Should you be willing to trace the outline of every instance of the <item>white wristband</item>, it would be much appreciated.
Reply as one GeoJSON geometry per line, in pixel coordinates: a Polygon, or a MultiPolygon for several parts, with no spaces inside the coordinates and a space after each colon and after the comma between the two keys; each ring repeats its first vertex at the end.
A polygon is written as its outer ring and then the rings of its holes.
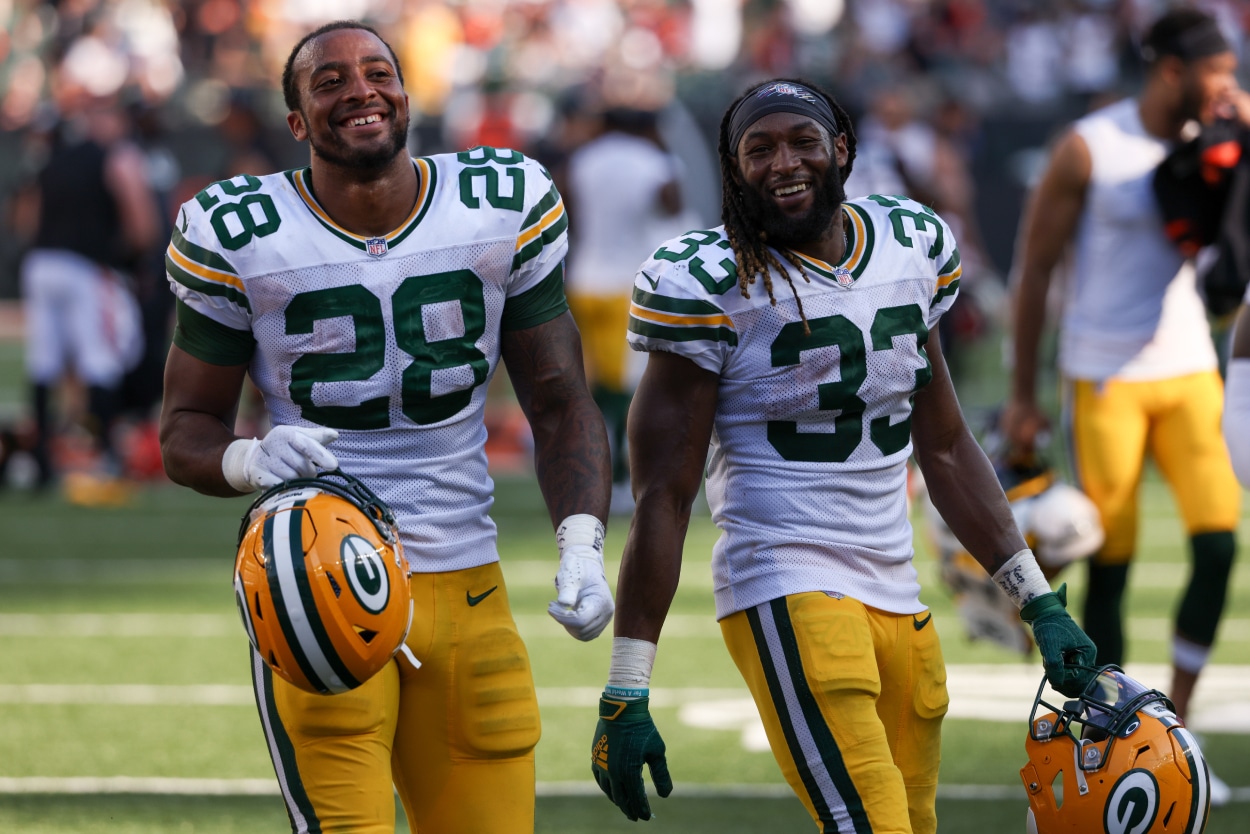
{"type": "Polygon", "coordinates": [[[246,474],[246,469],[248,457],[254,446],[260,442],[256,437],[248,439],[237,439],[228,446],[222,458],[222,470],[224,478],[231,487],[240,493],[249,493],[254,492],[256,488],[247,481],[246,474]]]}
{"type": "Polygon", "coordinates": [[[994,580],[1018,608],[1022,608],[1029,602],[1039,596],[1051,592],[1051,587],[1039,567],[1031,550],[1026,548],[1015,554],[992,576],[994,580]]]}
{"type": "Polygon", "coordinates": [[[645,640],[623,637],[615,637],[613,643],[610,668],[606,691],[610,694],[618,697],[631,698],[647,697],[649,690],[650,678],[658,645],[645,640]]]}
{"type": "Polygon", "coordinates": [[[557,545],[561,553],[568,547],[576,545],[588,545],[601,554],[604,548],[605,528],[602,522],[593,515],[585,514],[573,514],[563,520],[557,529],[556,534],[557,545]]]}

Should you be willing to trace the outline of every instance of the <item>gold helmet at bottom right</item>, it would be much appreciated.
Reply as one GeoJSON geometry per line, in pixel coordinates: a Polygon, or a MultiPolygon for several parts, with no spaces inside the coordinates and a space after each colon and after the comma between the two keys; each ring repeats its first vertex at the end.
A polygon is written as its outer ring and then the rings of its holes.
{"type": "Polygon", "coordinates": [[[1029,797],[1027,831],[1031,834],[1199,834],[1206,828],[1210,803],[1210,783],[1206,762],[1195,738],[1175,715],[1173,704],[1163,693],[1146,687],[1116,666],[1105,666],[1081,696],[1058,707],[1044,701],[1045,678],[1035,700],[1025,745],[1029,761],[1019,772],[1029,797]]]}

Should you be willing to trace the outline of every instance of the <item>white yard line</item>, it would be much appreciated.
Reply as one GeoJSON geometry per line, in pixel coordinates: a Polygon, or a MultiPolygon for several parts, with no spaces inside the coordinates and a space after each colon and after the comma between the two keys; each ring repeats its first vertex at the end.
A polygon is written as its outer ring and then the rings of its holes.
{"type": "MultiPolygon", "coordinates": [[[[0,558],[0,581],[16,584],[214,584],[229,583],[233,554],[225,553],[220,561],[208,559],[75,559],[71,558],[25,559],[0,558]]],[[[1182,551],[1174,563],[1143,563],[1132,566],[1130,588],[1166,588],[1179,590],[1187,580],[1189,568],[1182,551]]],[[[554,556],[551,560],[503,559],[501,563],[509,588],[551,588],[558,563],[554,556]]],[[[712,588],[711,568],[708,562],[691,560],[683,565],[682,576],[684,585],[712,588]]],[[[1250,591],[1250,568],[1236,567],[1230,588],[1240,591],[1250,591]]],[[[929,593],[942,593],[931,577],[927,584],[929,593]]],[[[609,575],[614,576],[616,559],[609,558],[609,575]]],[[[1071,579],[1083,581],[1083,568],[1072,575],[1071,579]]],[[[917,565],[923,569],[932,568],[932,562],[924,561],[917,565]]]]}
{"type": "MultiPolygon", "coordinates": [[[[244,685],[144,685],[0,684],[0,704],[47,705],[82,705],[253,706],[251,687],[244,685]]],[[[1041,679],[1040,664],[951,664],[947,670],[951,702],[948,718],[1009,722],[1025,722],[1041,679]]],[[[656,687],[651,690],[652,704],[660,708],[679,707],[683,722],[708,729],[741,730],[758,726],[758,716],[747,691],[741,687],[702,688],[656,687]]],[[[1193,706],[1192,726],[1198,731],[1250,734],[1250,705],[1245,698],[1245,681],[1250,678],[1250,666],[1212,665],[1204,672],[1193,706]]],[[[577,708],[595,704],[601,691],[598,687],[538,687],[539,705],[550,708],[577,708]]],[[[1126,671],[1144,683],[1161,688],[1168,686],[1171,671],[1163,664],[1133,664],[1126,671]]],[[[1063,699],[1050,692],[1052,704],[1063,699]]]]}
{"type": "MultiPolygon", "coordinates": [[[[201,796],[276,796],[280,794],[277,782],[271,779],[227,779],[119,776],[115,777],[0,777],[0,794],[135,794],[201,796]]],[[[735,798],[764,800],[791,799],[793,795],[788,785],[775,783],[701,784],[681,783],[674,795],[683,798],[735,798]]],[[[1015,801],[1023,799],[1023,788],[1011,785],[938,785],[938,799],[969,801],[1015,801]]],[[[600,796],[600,789],[588,779],[584,782],[537,782],[536,794],[541,797],[600,796]]],[[[1250,788],[1234,788],[1232,800],[1239,803],[1250,802],[1250,788]]]]}
{"type": "MultiPolygon", "coordinates": [[[[129,637],[142,638],[163,637],[196,638],[242,637],[244,633],[237,616],[228,614],[126,613],[93,614],[63,613],[59,614],[0,614],[0,637],[129,637]]],[[[667,618],[664,629],[665,639],[698,638],[721,638],[720,629],[712,614],[673,614],[667,618]]],[[[566,631],[546,614],[517,614],[514,619],[525,638],[567,638],[566,631]]],[[[1171,638],[1172,620],[1164,617],[1129,617],[1129,632],[1138,639],[1163,641],[1171,638]]],[[[1221,642],[1250,642],[1250,618],[1229,617],[1221,623],[1219,638],[1221,642]]],[[[950,626],[955,627],[952,616],[950,626]]]]}

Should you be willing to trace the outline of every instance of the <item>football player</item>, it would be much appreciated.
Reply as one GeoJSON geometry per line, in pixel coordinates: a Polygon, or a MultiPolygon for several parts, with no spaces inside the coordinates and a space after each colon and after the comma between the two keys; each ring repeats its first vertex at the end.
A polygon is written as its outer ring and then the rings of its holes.
{"type": "Polygon", "coordinates": [[[543,168],[515,151],[487,148],[414,159],[405,151],[410,109],[394,51],[375,31],[357,22],[334,22],[311,33],[294,46],[282,77],[289,129],[310,147],[310,167],[262,177],[243,175],[212,184],[181,207],[165,263],[177,301],[177,330],[167,363],[161,433],[165,465],[172,479],[209,495],[236,495],[337,467],[361,479],[395,512],[415,610],[407,648],[362,684],[336,695],[310,693],[273,674],[266,658],[253,654],[256,703],[294,831],[394,832],[393,783],[414,830],[442,832],[532,831],[539,714],[529,660],[513,619],[497,553],[483,419],[487,387],[502,357],[534,434],[537,473],[562,553],[551,612],[577,639],[593,639],[612,617],[612,602],[601,564],[610,480],[606,432],[584,380],[580,343],[561,289],[567,225],[561,197],[543,168]],[[261,389],[274,427],[264,438],[236,437],[231,429],[245,374],[261,389]]]}
{"type": "Polygon", "coordinates": [[[914,450],[936,505],[951,528],[1031,623],[1047,674],[1060,691],[1078,694],[1093,675],[1094,646],[1068,615],[1062,593],[1053,592],[1017,528],[993,469],[965,424],[933,328],[957,296],[961,271],[959,250],[944,220],[910,199],[880,195],[847,201],[842,185],[855,157],[855,135],[848,116],[830,95],[808,83],[783,79],[757,84],[729,107],[720,128],[724,226],[669,240],[637,272],[629,328],[631,346],[650,355],[628,422],[636,507],[619,574],[615,641],[592,748],[592,771],[600,786],[631,820],[652,816],[640,773],[646,764],[661,797],[672,791],[663,745],[647,707],[650,677],[661,629],[677,585],[690,511],[706,464],[708,504],[721,534],[712,553],[717,614],[726,644],[753,695],[782,773],[821,830],[931,833],[936,830],[935,802],[942,718],[948,707],[944,665],[931,613],[921,604],[907,515],[906,462],[914,450]]]}
{"type": "MultiPolygon", "coordinates": [[[[1003,430],[1013,448],[1028,451],[1047,420],[1037,401],[1037,359],[1052,274],[1067,271],[1059,333],[1058,365],[1063,379],[1063,422],[1077,484],[1099,508],[1107,540],[1090,561],[1081,622],[1099,647],[1098,663],[1123,663],[1126,650],[1124,600],[1137,543],[1139,485],[1148,455],[1170,486],[1187,533],[1191,572],[1176,610],[1172,641],[1172,681],[1168,691],[1182,720],[1189,718],[1189,703],[1216,637],[1236,553],[1241,494],[1219,427],[1225,394],[1192,259],[1170,242],[1150,188],[1156,170],[1192,120],[1206,123],[1232,105],[1250,125],[1245,92],[1237,88],[1237,55],[1214,16],[1196,9],[1176,7],[1154,21],[1141,39],[1146,78],[1140,92],[1081,117],[1059,138],[1025,212],[1020,231],[1014,297],[1014,361],[1010,399],[1003,413],[1003,430]]],[[[1222,781],[1214,780],[1217,805],[1229,799],[1222,781]]]]}

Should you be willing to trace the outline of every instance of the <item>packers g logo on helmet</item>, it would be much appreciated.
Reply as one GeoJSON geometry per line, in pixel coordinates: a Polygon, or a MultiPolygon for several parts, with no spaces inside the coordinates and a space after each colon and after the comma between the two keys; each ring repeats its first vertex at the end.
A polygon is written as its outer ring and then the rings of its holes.
{"type": "Polygon", "coordinates": [[[250,507],[241,524],[234,578],[236,599],[250,642],[275,673],[303,690],[329,695],[354,689],[378,672],[401,648],[411,625],[412,609],[406,565],[392,511],[360,481],[337,470],[314,478],[290,480],[262,494],[250,507]]]}
{"type": "Polygon", "coordinates": [[[1174,713],[1172,704],[1160,691],[1148,689],[1115,666],[1105,666],[1082,696],[1057,707],[1043,701],[1044,678],[1034,703],[1026,746],[1029,762],[1019,771],[1029,797],[1028,834],[1201,834],[1206,826],[1210,804],[1209,778],[1206,762],[1195,739],[1174,713]],[[1038,716],[1040,707],[1052,712],[1038,716]]]}

